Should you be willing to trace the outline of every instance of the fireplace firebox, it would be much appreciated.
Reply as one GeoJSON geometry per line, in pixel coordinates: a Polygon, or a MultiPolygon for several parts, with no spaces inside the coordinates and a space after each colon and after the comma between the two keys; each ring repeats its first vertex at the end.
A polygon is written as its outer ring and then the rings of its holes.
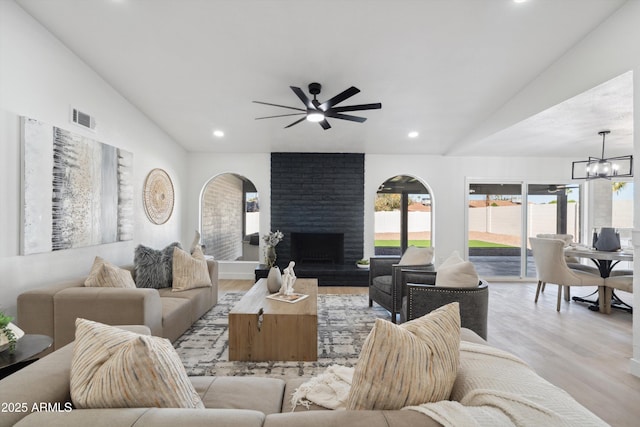
{"type": "Polygon", "coordinates": [[[291,234],[291,259],[300,265],[311,264],[344,264],[344,233],[301,233],[295,232],[291,234]]]}

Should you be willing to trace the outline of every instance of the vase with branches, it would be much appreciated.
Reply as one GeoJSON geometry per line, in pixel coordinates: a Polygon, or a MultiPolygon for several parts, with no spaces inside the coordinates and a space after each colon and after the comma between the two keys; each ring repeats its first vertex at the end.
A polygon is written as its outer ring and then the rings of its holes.
{"type": "Polygon", "coordinates": [[[270,231],[266,234],[262,236],[263,240],[265,243],[265,262],[268,266],[270,268],[274,266],[277,258],[277,255],[275,250],[275,246],[282,241],[284,235],[281,231],[277,230],[275,231],[270,231]]]}

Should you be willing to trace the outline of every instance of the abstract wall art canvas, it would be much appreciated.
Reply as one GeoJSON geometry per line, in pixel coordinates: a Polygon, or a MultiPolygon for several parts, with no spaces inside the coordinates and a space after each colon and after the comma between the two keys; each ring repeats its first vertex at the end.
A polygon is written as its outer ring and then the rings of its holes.
{"type": "Polygon", "coordinates": [[[23,255],[131,240],[133,236],[133,216],[132,153],[30,118],[22,117],[23,141],[23,228],[22,251],[23,255]]]}

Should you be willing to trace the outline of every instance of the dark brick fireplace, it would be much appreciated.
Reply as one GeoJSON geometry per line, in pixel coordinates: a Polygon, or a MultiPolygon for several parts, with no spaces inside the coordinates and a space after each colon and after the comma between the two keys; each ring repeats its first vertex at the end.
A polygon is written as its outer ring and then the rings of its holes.
{"type": "MultiPolygon", "coordinates": [[[[277,263],[283,269],[291,259],[296,261],[296,273],[300,278],[307,266],[315,266],[317,274],[318,269],[350,272],[356,269],[355,262],[362,258],[364,239],[364,154],[358,153],[271,153],[271,230],[281,230],[285,236],[283,240],[277,247],[277,263]],[[299,254],[301,242],[306,248],[306,253],[299,254]],[[327,255],[332,250],[334,255],[327,255]]],[[[367,271],[359,270],[355,274],[362,279],[367,271]]]]}

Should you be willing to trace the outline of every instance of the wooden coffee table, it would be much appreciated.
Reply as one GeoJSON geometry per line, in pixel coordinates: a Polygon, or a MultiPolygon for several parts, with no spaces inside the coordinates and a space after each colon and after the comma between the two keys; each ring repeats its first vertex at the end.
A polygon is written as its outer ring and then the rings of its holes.
{"type": "Polygon", "coordinates": [[[267,288],[266,279],[260,279],[243,297],[229,313],[229,360],[242,361],[317,361],[317,283],[317,279],[304,279],[300,278],[295,281],[294,292],[310,295],[305,299],[295,303],[271,300],[265,297],[270,294],[267,288]]]}

